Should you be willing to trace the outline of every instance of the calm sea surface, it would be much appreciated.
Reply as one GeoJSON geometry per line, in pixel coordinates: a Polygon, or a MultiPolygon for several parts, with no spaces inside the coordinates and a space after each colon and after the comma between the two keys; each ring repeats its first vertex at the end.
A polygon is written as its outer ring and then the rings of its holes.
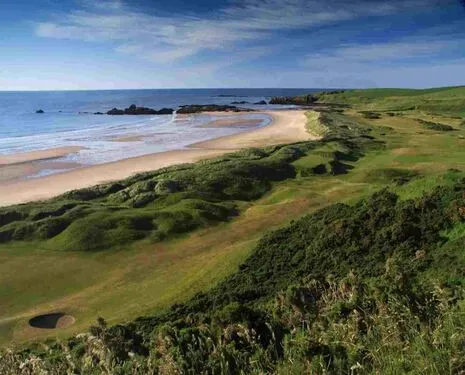
{"type": "MultiPolygon", "coordinates": [[[[181,148],[196,142],[236,133],[247,130],[239,128],[204,128],[199,126],[216,118],[207,115],[195,116],[118,116],[94,115],[93,112],[105,112],[114,107],[125,108],[132,104],[159,109],[165,107],[177,109],[180,105],[195,104],[229,104],[233,101],[246,101],[252,103],[269,99],[274,96],[291,96],[305,94],[322,90],[308,89],[175,89],[171,90],[121,90],[30,92],[0,92],[0,154],[7,154],[65,146],[81,146],[85,149],[75,154],[69,155],[65,160],[85,164],[96,164],[119,160],[124,158],[181,148]],[[115,142],[114,139],[127,136],[143,138],[134,142],[115,142]],[[37,109],[42,109],[45,114],[35,114],[37,109]]],[[[247,118],[257,117],[263,120],[260,126],[266,126],[271,120],[262,114],[242,115],[247,118]]],[[[273,106],[256,106],[252,104],[243,107],[263,109],[278,108],[273,106]]]]}

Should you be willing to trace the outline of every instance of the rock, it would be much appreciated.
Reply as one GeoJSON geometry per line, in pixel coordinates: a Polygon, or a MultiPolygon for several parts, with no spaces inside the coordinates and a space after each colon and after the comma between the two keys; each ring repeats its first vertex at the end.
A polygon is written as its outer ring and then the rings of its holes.
{"type": "Polygon", "coordinates": [[[177,113],[182,114],[188,114],[206,112],[247,112],[253,110],[247,109],[239,108],[235,106],[227,105],[221,105],[210,104],[206,105],[187,105],[181,106],[177,113]]]}
{"type": "Polygon", "coordinates": [[[41,114],[46,113],[41,109],[38,110],[37,109],[35,113],[37,114],[41,114]]]}
{"type": "Polygon", "coordinates": [[[312,95],[305,95],[307,96],[286,97],[274,97],[270,100],[269,104],[294,105],[308,105],[313,103],[318,99],[312,95]]]}
{"type": "Polygon", "coordinates": [[[262,100],[263,101],[256,102],[253,104],[258,105],[267,105],[268,103],[266,101],[262,100]]]}
{"type": "Polygon", "coordinates": [[[128,109],[127,107],[124,111],[124,114],[133,115],[152,115],[157,114],[157,111],[153,109],[144,107],[138,107],[134,104],[132,104],[128,109]]]}
{"type": "Polygon", "coordinates": [[[114,108],[106,113],[108,114],[106,115],[124,115],[125,113],[125,111],[120,109],[114,108]]]}
{"type": "Polygon", "coordinates": [[[94,115],[102,115],[105,113],[99,112],[94,112],[94,115]]]}
{"type": "Polygon", "coordinates": [[[171,108],[163,108],[158,111],[158,115],[169,115],[173,114],[174,110],[171,108]]]}
{"type": "MultiPolygon", "coordinates": [[[[132,104],[132,105],[125,109],[124,110],[115,108],[114,108],[106,113],[109,115],[164,115],[171,114],[175,111],[174,110],[170,108],[164,108],[159,111],[150,108],[144,107],[138,107],[134,104],[132,104]]],[[[98,114],[100,113],[95,113],[98,114]]]]}

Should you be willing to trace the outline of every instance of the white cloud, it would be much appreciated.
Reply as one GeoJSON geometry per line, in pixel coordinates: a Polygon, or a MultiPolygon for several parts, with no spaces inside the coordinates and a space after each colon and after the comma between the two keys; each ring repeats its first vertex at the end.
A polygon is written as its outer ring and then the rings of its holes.
{"type": "MultiPolygon", "coordinates": [[[[343,45],[330,49],[307,55],[302,61],[302,65],[307,68],[312,69],[346,71],[358,71],[362,72],[373,68],[370,64],[375,63],[380,66],[407,61],[411,64],[413,60],[418,59],[423,60],[423,63],[429,63],[428,57],[433,57],[436,59],[439,53],[443,51],[451,52],[455,49],[460,48],[465,44],[465,40],[452,40],[448,39],[442,40],[415,40],[411,38],[403,41],[384,43],[378,43],[358,45],[343,45]]],[[[421,61],[416,64],[422,64],[421,61]]]]}
{"type": "MultiPolygon", "coordinates": [[[[112,42],[117,44],[117,51],[124,53],[137,53],[142,57],[156,62],[165,63],[182,59],[204,51],[222,51],[231,50],[240,43],[257,43],[271,37],[273,33],[288,30],[301,29],[369,16],[384,16],[419,6],[425,7],[425,0],[409,0],[389,3],[381,0],[350,2],[339,0],[320,1],[316,0],[245,0],[223,8],[217,9],[201,17],[190,15],[177,14],[169,17],[145,14],[125,6],[120,0],[109,0],[102,2],[92,2],[88,0],[81,0],[81,9],[64,15],[62,19],[39,23],[35,31],[38,36],[61,39],[74,39],[99,42],[112,42]]],[[[427,4],[436,4],[439,0],[427,0],[427,4]]]]}

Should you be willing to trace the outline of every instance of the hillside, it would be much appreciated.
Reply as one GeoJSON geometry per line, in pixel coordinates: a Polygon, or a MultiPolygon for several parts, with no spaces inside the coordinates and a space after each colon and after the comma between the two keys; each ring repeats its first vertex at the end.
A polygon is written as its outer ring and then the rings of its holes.
{"type": "Polygon", "coordinates": [[[465,247],[465,114],[461,103],[465,98],[463,87],[425,90],[357,90],[318,96],[319,103],[344,104],[344,108],[321,109],[308,113],[308,126],[324,136],[322,140],[245,151],[204,162],[160,170],[99,187],[72,192],[49,201],[0,209],[0,265],[1,341],[7,344],[16,343],[15,350],[1,352],[0,373],[161,374],[317,373],[344,374],[427,374],[462,373],[465,369],[464,251],[465,247]],[[76,324],[63,330],[28,331],[25,320],[53,305],[76,317],[76,324]],[[61,282],[61,288],[43,290],[44,280],[48,283],[61,282]],[[32,288],[20,297],[11,292],[27,287],[32,288]],[[35,264],[34,270],[23,269],[24,264],[35,264]],[[407,103],[418,103],[409,109],[407,103]]]}
{"type": "Polygon", "coordinates": [[[346,104],[358,107],[362,107],[367,110],[376,108],[379,111],[408,111],[419,110],[434,114],[439,114],[462,117],[465,116],[465,86],[460,87],[450,87],[421,90],[399,89],[379,89],[357,90],[348,90],[341,93],[328,95],[324,93],[317,95],[317,102],[321,103],[346,104]]]}

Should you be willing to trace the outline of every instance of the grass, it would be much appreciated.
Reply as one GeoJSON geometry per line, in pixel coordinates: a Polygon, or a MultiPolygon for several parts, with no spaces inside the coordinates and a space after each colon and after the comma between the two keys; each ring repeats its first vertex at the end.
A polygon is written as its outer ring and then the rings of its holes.
{"type": "MultiPolygon", "coordinates": [[[[73,338],[65,343],[36,346],[25,352],[4,355],[7,369],[34,365],[45,371],[58,374],[65,369],[82,369],[84,374],[101,373],[143,374],[151,371],[174,373],[347,373],[356,368],[361,375],[376,372],[393,374],[406,372],[428,374],[456,373],[463,367],[464,311],[458,283],[463,283],[463,238],[461,209],[465,203],[463,195],[465,179],[455,172],[455,182],[446,187],[438,186],[432,192],[413,201],[398,200],[395,194],[385,189],[352,206],[340,204],[330,206],[294,221],[282,228],[266,235],[255,244],[252,254],[240,264],[237,271],[212,288],[155,316],[140,318],[131,324],[109,328],[102,320],[85,335],[73,338]],[[449,235],[450,241],[440,240],[443,235],[449,235]],[[36,356],[30,365],[25,359],[36,356]]],[[[134,275],[138,286],[146,281],[134,275]]]]}
{"type": "MultiPolygon", "coordinates": [[[[178,167],[90,190],[75,193],[49,203],[46,208],[36,205],[11,209],[0,220],[12,222],[1,227],[2,231],[22,223],[34,224],[69,215],[71,222],[64,231],[44,240],[36,228],[29,233],[27,226],[18,231],[21,241],[13,240],[0,245],[0,303],[2,307],[0,322],[0,340],[1,344],[22,343],[54,336],[65,337],[84,330],[101,315],[111,324],[129,321],[139,316],[164,312],[174,303],[182,303],[199,292],[209,290],[237,270],[249,255],[261,237],[271,230],[284,226],[300,216],[337,202],[352,204],[388,185],[403,199],[416,198],[434,189],[438,184],[449,185],[459,177],[449,169],[465,170],[465,129],[459,127],[453,132],[425,130],[417,119],[448,123],[444,118],[462,113],[450,110],[452,104],[446,102],[426,109],[441,113],[432,119],[420,108],[397,116],[384,116],[383,111],[409,107],[418,94],[438,100],[445,94],[454,102],[461,99],[462,88],[424,91],[374,91],[346,94],[324,99],[353,104],[355,108],[346,110],[344,114],[309,114],[309,125],[313,132],[317,128],[328,137],[324,143],[302,146],[305,151],[296,157],[292,148],[274,148],[244,151],[233,157],[222,158],[192,167],[178,167]],[[62,309],[78,318],[76,325],[57,332],[33,330],[27,327],[27,319],[36,314],[62,309]],[[283,166],[281,175],[253,182],[243,171],[258,172],[268,164],[283,166]],[[364,141],[366,149],[347,156],[348,146],[342,140],[352,136],[354,145],[364,141]],[[224,172],[225,164],[237,176],[245,177],[243,185],[232,184],[224,172]],[[381,118],[373,121],[359,111],[373,111],[383,114],[381,118]],[[219,175],[224,183],[217,185],[219,175]],[[288,167],[296,173],[287,174],[288,167]],[[185,230],[177,231],[186,224],[185,230]]],[[[451,238],[462,232],[460,228],[450,234],[451,238]]]]}
{"type": "Polygon", "coordinates": [[[319,102],[327,103],[348,104],[366,111],[426,111],[430,113],[437,113],[443,115],[465,117],[465,86],[453,87],[438,88],[423,90],[399,89],[381,89],[359,90],[350,90],[334,95],[327,95],[323,94],[319,96],[319,102]]]}

